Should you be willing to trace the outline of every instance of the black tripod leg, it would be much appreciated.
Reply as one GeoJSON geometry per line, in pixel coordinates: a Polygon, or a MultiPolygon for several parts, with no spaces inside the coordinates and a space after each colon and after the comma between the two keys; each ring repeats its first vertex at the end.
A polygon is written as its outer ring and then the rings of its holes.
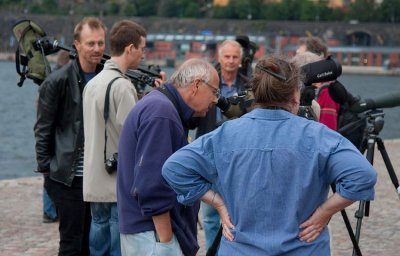
{"type": "MultiPolygon", "coordinates": [[[[359,209],[356,211],[355,216],[357,219],[355,237],[358,244],[360,236],[361,230],[362,220],[364,216],[369,216],[369,209],[370,203],[369,201],[365,201],[361,200],[359,204],[359,209]]],[[[366,138],[367,142],[367,150],[366,157],[369,162],[373,165],[374,154],[375,142],[376,137],[375,136],[371,137],[369,136],[366,138]]],[[[353,256],[357,255],[354,247],[353,252],[353,256]]]]}
{"type": "MultiPolygon", "coordinates": [[[[342,211],[341,209],[341,214],[344,222],[349,234],[351,241],[353,245],[354,250],[357,256],[362,256],[362,254],[355,236],[350,222],[346,212],[344,208],[342,211]]],[[[336,189],[334,184],[331,184],[331,188],[334,194],[336,191],[336,189]]]]}
{"type": "Polygon", "coordinates": [[[353,250],[353,255],[358,256],[362,256],[362,254],[358,244],[358,242],[354,234],[352,229],[351,224],[347,215],[346,211],[343,209],[342,211],[341,209],[341,214],[347,229],[354,249],[353,250]]]}
{"type": "Polygon", "coordinates": [[[212,244],[206,253],[206,256],[215,256],[217,254],[219,246],[222,236],[222,231],[223,229],[221,224],[220,227],[216,235],[212,244]]]}
{"type": "Polygon", "coordinates": [[[397,192],[399,197],[400,197],[400,191],[399,182],[394,170],[394,169],[388,155],[383,142],[381,138],[377,138],[377,142],[378,148],[381,153],[383,159],[388,172],[391,180],[397,192]]]}
{"type": "MultiPolygon", "coordinates": [[[[359,243],[359,239],[360,237],[362,220],[363,218],[366,205],[366,201],[360,201],[359,205],[359,209],[356,211],[355,216],[357,219],[356,230],[355,237],[357,244],[359,243]]],[[[353,256],[356,256],[357,254],[356,249],[354,246],[353,252],[353,256]]]]}

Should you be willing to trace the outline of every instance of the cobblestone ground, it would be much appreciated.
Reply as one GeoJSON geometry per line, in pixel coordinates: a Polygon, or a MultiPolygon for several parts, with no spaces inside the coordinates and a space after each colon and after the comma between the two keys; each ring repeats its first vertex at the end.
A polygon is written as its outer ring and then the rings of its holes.
{"type": "MultiPolygon", "coordinates": [[[[400,201],[385,165],[380,151],[375,149],[374,166],[378,173],[378,178],[375,195],[375,200],[370,202],[370,212],[369,217],[362,217],[359,245],[363,256],[381,255],[388,256],[392,256],[399,255],[400,245],[399,234],[400,236],[400,201]]],[[[340,214],[336,214],[331,221],[331,225],[333,236],[333,240],[334,256],[351,255],[353,246],[342,218],[340,214]]],[[[386,150],[388,154],[397,176],[400,180],[400,140],[389,140],[384,142],[386,150]]],[[[359,203],[356,203],[346,209],[347,214],[352,224],[353,230],[355,230],[357,220],[354,216],[359,207],[359,203]]]]}
{"type": "MultiPolygon", "coordinates": [[[[12,180],[0,180],[0,255],[15,256],[23,255],[42,256],[56,255],[58,246],[58,223],[48,224],[42,224],[42,177],[32,177],[12,180]]],[[[370,202],[370,216],[362,218],[360,237],[360,248],[364,256],[380,255],[389,256],[399,255],[400,245],[398,236],[400,228],[400,202],[381,156],[380,151],[376,150],[375,154],[374,165],[378,172],[378,179],[375,200],[370,202]]],[[[352,245],[341,215],[337,214],[333,218],[330,225],[333,236],[332,242],[333,248],[333,256],[352,255],[352,245]]],[[[397,175],[400,179],[400,140],[387,140],[385,146],[397,175]]],[[[355,231],[357,219],[353,216],[359,206],[359,202],[345,209],[355,231]]],[[[203,230],[199,230],[199,239],[201,246],[198,256],[205,256],[203,230]]]]}

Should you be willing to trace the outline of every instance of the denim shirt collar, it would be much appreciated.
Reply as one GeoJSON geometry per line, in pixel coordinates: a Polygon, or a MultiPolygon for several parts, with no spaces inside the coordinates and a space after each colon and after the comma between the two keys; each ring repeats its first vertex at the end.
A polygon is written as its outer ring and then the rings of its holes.
{"type": "Polygon", "coordinates": [[[255,108],[255,109],[248,113],[243,116],[244,118],[259,119],[278,120],[289,119],[295,117],[296,115],[285,110],[277,109],[271,109],[255,108]]]}

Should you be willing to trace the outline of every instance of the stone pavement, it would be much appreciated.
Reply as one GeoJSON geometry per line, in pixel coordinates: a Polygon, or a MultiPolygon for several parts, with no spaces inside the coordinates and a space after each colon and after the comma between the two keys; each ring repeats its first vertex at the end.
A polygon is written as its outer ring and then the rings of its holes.
{"type": "MultiPolygon", "coordinates": [[[[15,256],[23,255],[44,256],[56,255],[58,246],[58,223],[48,224],[42,224],[42,177],[31,177],[12,180],[0,180],[0,255],[15,256]]],[[[370,203],[370,216],[362,219],[360,238],[360,248],[364,256],[380,255],[389,256],[399,255],[400,245],[400,202],[383,161],[380,153],[377,149],[375,153],[374,165],[378,172],[378,180],[375,200],[370,203]]],[[[337,213],[333,218],[330,225],[332,230],[333,238],[332,244],[334,249],[333,256],[352,255],[352,245],[341,215],[337,213]]],[[[384,142],[391,161],[398,177],[400,178],[400,140],[388,140],[384,142]]],[[[360,203],[356,203],[346,209],[354,230],[356,221],[354,214],[360,203]]],[[[198,256],[205,256],[203,231],[199,229],[199,239],[201,246],[198,256]]]]}

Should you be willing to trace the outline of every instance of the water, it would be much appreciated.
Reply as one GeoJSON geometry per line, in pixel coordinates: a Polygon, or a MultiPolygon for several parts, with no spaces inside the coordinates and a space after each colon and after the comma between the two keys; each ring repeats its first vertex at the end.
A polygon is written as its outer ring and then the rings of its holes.
{"type": "MultiPolygon", "coordinates": [[[[15,66],[14,62],[0,61],[0,77],[1,81],[0,106],[0,118],[1,122],[0,131],[0,179],[10,179],[20,177],[39,175],[32,172],[36,168],[33,127],[35,120],[35,104],[38,86],[30,80],[25,80],[24,84],[21,88],[16,85],[19,80],[19,78],[15,70],[15,66]]],[[[400,77],[342,75],[339,79],[352,94],[361,96],[361,98],[373,98],[390,92],[399,93],[399,106],[400,104],[400,77]]],[[[385,125],[380,135],[384,139],[400,138],[400,107],[384,109],[385,117],[385,125]]]]}
{"type": "Polygon", "coordinates": [[[14,62],[0,62],[0,73],[1,87],[0,100],[0,118],[1,122],[0,131],[0,179],[7,179],[19,177],[38,175],[32,171],[36,168],[35,160],[34,137],[33,128],[35,117],[35,103],[37,96],[37,92],[38,86],[31,81],[27,79],[21,88],[16,85],[19,80],[18,75],[15,70],[15,66],[14,62]]]}

